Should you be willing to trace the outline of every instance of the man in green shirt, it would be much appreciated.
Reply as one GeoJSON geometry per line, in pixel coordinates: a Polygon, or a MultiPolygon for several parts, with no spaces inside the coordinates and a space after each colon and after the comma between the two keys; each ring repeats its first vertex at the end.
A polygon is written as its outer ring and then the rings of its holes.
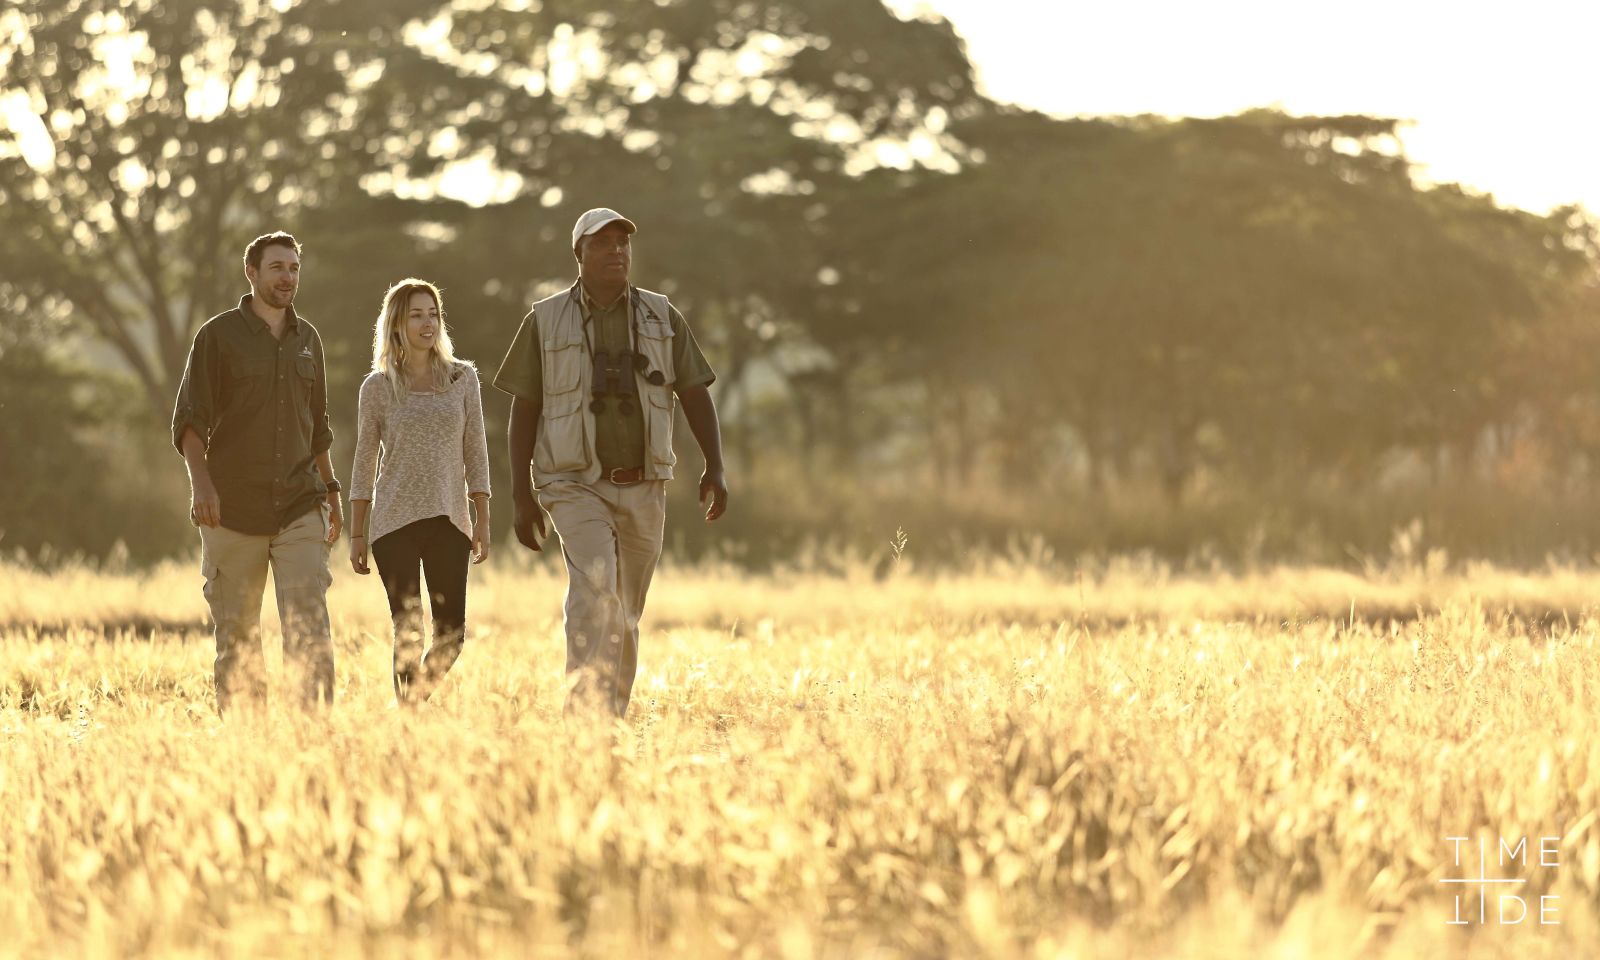
{"type": "Polygon", "coordinates": [[[205,592],[214,625],[216,646],[215,677],[219,711],[265,705],[266,683],[259,631],[260,607],[269,565],[273,573],[284,636],[285,661],[303,703],[331,703],[334,672],[326,594],[329,583],[328,548],[338,537],[342,523],[339,489],[329,452],[333,438],[327,417],[323,346],[316,330],[292,308],[300,274],[300,246],[293,236],[280,232],[257,237],[245,250],[245,273],[252,289],[235,308],[208,319],[195,336],[173,413],[172,441],[186,461],[192,488],[191,521],[200,529],[205,592]]]}
{"type": "Polygon", "coordinates": [[[569,713],[584,707],[625,715],[637,666],[638,624],[663,542],[666,481],[673,477],[672,417],[678,402],[706,461],[699,488],[707,522],[724,514],[728,500],[716,409],[708,389],[715,377],[681,313],[663,295],[629,284],[634,223],[611,209],[597,208],[579,216],[571,236],[580,276],[570,288],[534,304],[522,321],[494,383],[513,396],[509,431],[514,527],[519,542],[539,552],[547,510],[561,543],[569,579],[565,608],[569,713]]]}

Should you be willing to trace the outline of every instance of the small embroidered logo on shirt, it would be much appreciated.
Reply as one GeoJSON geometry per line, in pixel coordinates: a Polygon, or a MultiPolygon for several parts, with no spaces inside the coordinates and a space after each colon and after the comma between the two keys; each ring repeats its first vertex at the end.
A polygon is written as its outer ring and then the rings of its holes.
{"type": "Polygon", "coordinates": [[[308,359],[313,359],[313,355],[308,346],[304,346],[298,357],[308,359]]]}

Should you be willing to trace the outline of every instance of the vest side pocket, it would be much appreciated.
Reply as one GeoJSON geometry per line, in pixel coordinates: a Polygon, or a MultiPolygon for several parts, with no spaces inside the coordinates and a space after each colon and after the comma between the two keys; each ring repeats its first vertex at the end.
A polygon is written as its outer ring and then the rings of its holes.
{"type": "Polygon", "coordinates": [[[585,442],[584,412],[581,391],[574,386],[572,390],[556,395],[546,394],[534,456],[534,468],[537,473],[550,474],[581,472],[589,467],[589,459],[585,442]]]}
{"type": "Polygon", "coordinates": [[[672,441],[673,415],[676,401],[668,390],[657,388],[647,390],[647,443],[651,460],[659,467],[673,467],[676,462],[672,441]]]}

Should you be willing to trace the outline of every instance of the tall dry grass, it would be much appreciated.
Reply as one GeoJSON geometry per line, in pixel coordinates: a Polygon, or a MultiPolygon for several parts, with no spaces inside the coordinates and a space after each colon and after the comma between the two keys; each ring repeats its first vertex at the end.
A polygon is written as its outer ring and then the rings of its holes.
{"type": "Polygon", "coordinates": [[[625,725],[593,730],[561,722],[560,580],[544,567],[507,563],[474,574],[467,652],[434,706],[391,710],[383,597],[376,582],[340,573],[332,597],[339,662],[338,706],[324,718],[283,711],[250,723],[216,719],[198,575],[185,565],[140,574],[0,568],[0,574],[0,956],[476,956],[1557,957],[1600,954],[1600,750],[1595,623],[1588,615],[1600,576],[1574,568],[1527,575],[1420,565],[1356,575],[1327,570],[1186,574],[1135,562],[1074,573],[1010,562],[939,576],[864,564],[837,578],[802,569],[755,581],[715,567],[662,570],[651,604],[634,706],[625,725]],[[1529,892],[1558,897],[1560,926],[1451,927],[1451,837],[1560,837],[1561,867],[1510,866],[1529,892]]]}

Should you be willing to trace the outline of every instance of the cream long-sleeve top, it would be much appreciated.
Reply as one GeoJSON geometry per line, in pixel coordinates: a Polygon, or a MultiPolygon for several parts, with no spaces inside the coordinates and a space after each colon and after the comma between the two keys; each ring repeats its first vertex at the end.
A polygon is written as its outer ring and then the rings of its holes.
{"type": "Polygon", "coordinates": [[[371,500],[367,535],[368,543],[418,520],[444,515],[470,539],[472,534],[467,495],[490,494],[490,478],[479,378],[472,366],[458,363],[451,382],[438,392],[409,392],[398,403],[384,374],[374,370],[362,383],[359,395],[358,431],[352,474],[351,500],[371,500]]]}

